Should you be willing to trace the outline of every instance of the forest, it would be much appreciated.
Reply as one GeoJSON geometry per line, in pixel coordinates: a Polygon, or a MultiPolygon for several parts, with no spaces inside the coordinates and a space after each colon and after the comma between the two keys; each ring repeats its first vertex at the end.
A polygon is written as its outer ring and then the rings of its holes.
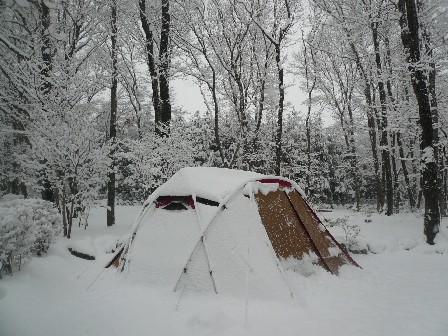
{"type": "Polygon", "coordinates": [[[423,222],[427,243],[433,244],[442,217],[447,216],[448,122],[448,3],[444,0],[133,0],[0,0],[0,187],[3,198],[38,198],[55,204],[62,218],[63,235],[70,238],[72,225],[85,222],[91,209],[107,198],[107,226],[115,224],[115,204],[140,204],[158,187],[182,167],[207,166],[246,170],[271,175],[282,175],[299,183],[309,200],[319,208],[347,207],[359,211],[366,210],[392,216],[404,211],[424,211],[423,222]],[[172,84],[178,80],[187,80],[201,93],[204,110],[189,110],[174,102],[182,93],[172,84]],[[289,97],[300,97],[299,103],[293,103],[289,97]]]}
{"type": "Polygon", "coordinates": [[[448,90],[448,0],[0,0],[0,336],[67,336],[154,335],[211,336],[295,336],[300,335],[367,336],[389,335],[448,336],[448,90]]]}

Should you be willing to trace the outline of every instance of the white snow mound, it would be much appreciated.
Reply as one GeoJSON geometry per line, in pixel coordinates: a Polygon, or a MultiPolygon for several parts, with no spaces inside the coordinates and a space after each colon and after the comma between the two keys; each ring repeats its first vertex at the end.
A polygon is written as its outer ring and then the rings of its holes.
{"type": "Polygon", "coordinates": [[[72,243],[68,244],[67,248],[68,248],[80,253],[95,257],[97,253],[96,249],[91,238],[87,238],[85,239],[79,240],[72,243]]]}

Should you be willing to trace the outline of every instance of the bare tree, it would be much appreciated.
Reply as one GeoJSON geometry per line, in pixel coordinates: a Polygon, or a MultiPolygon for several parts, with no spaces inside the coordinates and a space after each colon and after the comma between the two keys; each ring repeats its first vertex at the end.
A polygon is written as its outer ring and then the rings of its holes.
{"type": "Polygon", "coordinates": [[[271,43],[263,36],[247,14],[243,11],[238,12],[234,4],[216,0],[212,0],[206,5],[201,1],[185,3],[181,9],[184,14],[183,25],[189,31],[182,31],[174,37],[176,45],[182,51],[185,56],[179,63],[178,67],[183,73],[196,79],[201,84],[205,103],[213,119],[215,143],[223,167],[234,167],[237,163],[244,168],[253,166],[254,162],[250,159],[251,147],[256,143],[265,105],[265,89],[270,65],[272,58],[271,43]],[[231,139],[224,147],[220,132],[220,118],[230,116],[231,120],[236,120],[237,131],[231,135],[231,139]]]}
{"type": "Polygon", "coordinates": [[[273,45],[275,53],[275,59],[277,70],[278,103],[277,112],[277,124],[275,140],[275,164],[273,170],[276,175],[281,175],[282,145],[283,121],[285,92],[283,56],[282,51],[287,37],[296,20],[296,12],[300,4],[298,1],[292,0],[281,1],[273,0],[271,1],[261,1],[254,3],[250,7],[245,3],[241,1],[237,2],[249,13],[252,20],[256,24],[263,34],[273,45]]]}
{"type": "Polygon", "coordinates": [[[430,93],[424,71],[420,65],[421,59],[421,55],[420,44],[421,40],[419,31],[420,29],[417,7],[415,0],[399,0],[398,6],[401,13],[400,22],[402,43],[408,54],[408,67],[415,96],[418,102],[419,120],[422,131],[422,139],[420,145],[422,153],[423,173],[422,171],[423,192],[425,199],[424,231],[428,244],[434,244],[434,239],[439,230],[440,222],[440,211],[439,202],[440,186],[438,183],[438,167],[434,155],[437,144],[434,135],[434,128],[431,111],[430,93]]]}
{"type": "Polygon", "coordinates": [[[379,121],[380,131],[380,143],[383,168],[383,175],[385,180],[384,184],[386,192],[386,215],[390,216],[394,213],[393,209],[394,205],[394,200],[393,183],[391,158],[389,146],[388,115],[387,100],[385,84],[383,80],[383,71],[382,67],[383,62],[381,58],[380,47],[380,43],[378,34],[380,15],[383,9],[381,3],[376,9],[372,3],[363,2],[369,14],[369,20],[372,36],[372,40],[374,49],[376,69],[378,81],[378,87],[381,109],[381,117],[379,121]]]}
{"type": "Polygon", "coordinates": [[[306,179],[305,192],[308,196],[309,191],[311,174],[311,127],[310,122],[312,107],[312,96],[314,89],[316,85],[317,77],[316,73],[311,71],[310,67],[315,67],[315,52],[312,48],[309,52],[308,50],[304,36],[304,33],[302,29],[303,56],[304,67],[305,73],[305,80],[306,90],[308,94],[307,105],[307,111],[305,123],[306,131],[307,144],[306,148],[307,158],[307,170],[306,179]],[[312,64],[308,65],[310,61],[312,64]]]}
{"type": "MultiPolygon", "coordinates": [[[[151,76],[152,96],[155,118],[155,132],[160,136],[168,136],[171,118],[171,107],[169,87],[170,45],[171,27],[170,0],[161,0],[161,11],[160,38],[158,42],[154,33],[154,29],[158,26],[157,22],[151,22],[151,17],[146,0],[139,0],[139,9],[140,17],[145,39],[145,45],[148,68],[151,76]],[[158,48],[158,58],[156,56],[156,48],[158,48]]],[[[155,16],[152,12],[153,20],[155,21],[155,16]]]]}
{"type": "Polygon", "coordinates": [[[107,222],[107,226],[111,226],[115,224],[115,208],[116,186],[115,164],[113,159],[114,153],[114,146],[116,142],[117,120],[117,114],[118,100],[117,96],[118,82],[118,56],[117,37],[118,33],[117,16],[117,0],[112,0],[111,7],[111,36],[110,34],[111,41],[112,79],[111,92],[110,90],[111,99],[109,123],[109,139],[112,149],[110,155],[112,162],[108,176],[109,180],[108,181],[107,222]]]}

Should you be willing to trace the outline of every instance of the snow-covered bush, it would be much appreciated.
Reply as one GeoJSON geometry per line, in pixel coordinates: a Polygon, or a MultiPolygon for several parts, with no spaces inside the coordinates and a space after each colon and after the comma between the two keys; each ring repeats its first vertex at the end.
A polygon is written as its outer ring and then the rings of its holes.
{"type": "Polygon", "coordinates": [[[54,242],[55,238],[61,231],[61,220],[58,211],[51,202],[35,199],[17,199],[0,203],[0,261],[5,267],[7,272],[11,273],[29,260],[30,256],[34,253],[40,255],[48,250],[50,244],[54,242]]]}
{"type": "Polygon", "coordinates": [[[32,219],[33,215],[32,210],[24,207],[19,209],[0,207],[0,261],[4,266],[6,272],[12,273],[14,269],[24,263],[28,259],[31,254],[31,250],[35,240],[35,230],[32,219]]]}
{"type": "Polygon", "coordinates": [[[360,231],[360,229],[358,225],[354,224],[349,224],[348,221],[348,217],[344,217],[342,218],[337,218],[333,220],[330,220],[328,226],[331,227],[335,227],[339,228],[343,231],[345,236],[345,240],[348,241],[355,238],[359,235],[360,231]]]}
{"type": "Polygon", "coordinates": [[[367,244],[363,240],[359,238],[360,230],[359,226],[355,224],[348,223],[348,217],[344,217],[342,218],[337,218],[329,221],[328,226],[334,229],[331,231],[337,231],[341,232],[344,236],[343,237],[344,241],[340,243],[349,250],[355,253],[366,253],[367,249],[367,244]]]}
{"type": "Polygon", "coordinates": [[[36,230],[36,239],[33,246],[32,251],[40,256],[42,253],[46,253],[49,247],[55,240],[56,236],[60,234],[62,230],[61,219],[59,212],[53,205],[53,203],[41,200],[28,200],[33,210],[33,224],[36,230]]]}

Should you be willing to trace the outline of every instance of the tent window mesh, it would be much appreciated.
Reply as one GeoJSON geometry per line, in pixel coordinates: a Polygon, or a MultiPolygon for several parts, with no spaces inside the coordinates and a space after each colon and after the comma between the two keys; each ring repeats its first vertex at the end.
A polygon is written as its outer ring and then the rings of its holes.
{"type": "Polygon", "coordinates": [[[156,208],[159,208],[167,210],[180,210],[195,209],[195,207],[193,199],[191,196],[160,196],[155,200],[156,208]]]}
{"type": "Polygon", "coordinates": [[[168,210],[187,210],[187,208],[183,203],[177,202],[172,202],[170,203],[161,209],[168,210]]]}

